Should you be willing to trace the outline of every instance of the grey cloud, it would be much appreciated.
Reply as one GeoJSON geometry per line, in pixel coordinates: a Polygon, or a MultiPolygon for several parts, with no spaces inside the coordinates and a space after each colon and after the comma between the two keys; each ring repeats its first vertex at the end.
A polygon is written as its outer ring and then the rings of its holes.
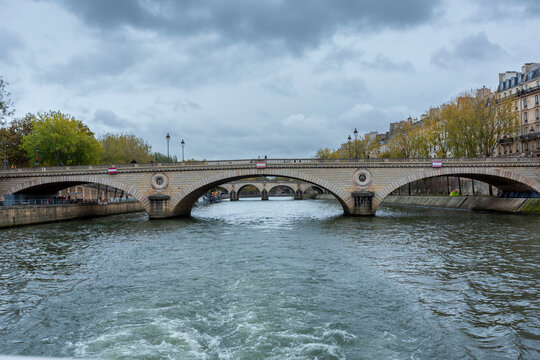
{"type": "Polygon", "coordinates": [[[369,92],[365,83],[362,79],[356,78],[346,78],[344,79],[335,79],[324,81],[318,88],[322,91],[331,95],[341,97],[345,96],[355,98],[365,97],[369,95],[369,92]]]}
{"type": "Polygon", "coordinates": [[[347,63],[354,62],[361,59],[364,54],[363,50],[348,48],[338,48],[334,47],[334,48],[330,50],[326,56],[317,63],[314,70],[318,73],[330,71],[334,71],[341,70],[347,63]]]}
{"type": "Polygon", "coordinates": [[[523,17],[537,16],[540,12],[540,2],[537,0],[523,0],[517,1],[495,0],[477,0],[472,2],[478,6],[472,17],[473,21],[478,21],[478,19],[497,19],[495,20],[507,19],[509,15],[513,19],[517,19],[523,17]]]}
{"type": "Polygon", "coordinates": [[[112,78],[126,73],[141,60],[149,56],[149,51],[146,50],[143,45],[136,44],[135,41],[120,37],[121,38],[109,39],[100,42],[97,48],[84,53],[80,53],[72,57],[68,58],[65,62],[55,64],[43,70],[40,76],[40,80],[46,83],[59,83],[65,86],[75,86],[82,90],[81,85],[84,85],[88,80],[91,84],[88,88],[95,88],[92,84],[96,82],[102,82],[104,78],[112,78]]]}
{"type": "Polygon", "coordinates": [[[456,64],[457,63],[464,63],[477,62],[503,55],[507,53],[497,44],[490,42],[484,31],[477,34],[466,37],[456,44],[454,48],[449,49],[445,47],[434,53],[431,58],[431,62],[442,67],[448,67],[456,64]]]}
{"type": "Polygon", "coordinates": [[[318,0],[278,1],[252,1],[242,0],[220,1],[207,1],[187,0],[181,1],[163,0],[159,1],[111,0],[76,1],[58,0],[70,11],[87,23],[101,30],[120,30],[125,27],[187,37],[208,34],[216,34],[224,42],[242,42],[266,49],[269,45],[281,47],[297,54],[308,48],[316,47],[321,41],[340,30],[367,31],[376,31],[386,28],[404,28],[424,23],[430,20],[439,4],[439,0],[412,0],[405,2],[397,2],[393,0],[374,0],[364,1],[342,0],[330,1],[318,0]]]}
{"type": "Polygon", "coordinates": [[[0,27],[0,61],[12,62],[13,56],[14,51],[18,49],[22,46],[21,42],[17,39],[15,35],[11,34],[6,28],[0,27]]]}
{"type": "Polygon", "coordinates": [[[291,97],[297,96],[297,93],[294,84],[293,80],[291,76],[275,75],[271,75],[267,80],[263,82],[263,87],[267,89],[272,92],[282,96],[291,97]]]}
{"type": "Polygon", "coordinates": [[[95,124],[98,124],[113,129],[120,129],[124,130],[131,129],[136,126],[134,123],[128,120],[118,117],[112,110],[99,109],[95,111],[93,120],[91,121],[95,124]]]}
{"type": "Polygon", "coordinates": [[[387,71],[394,71],[408,73],[414,73],[415,69],[411,62],[407,61],[401,62],[395,62],[390,59],[382,54],[377,54],[373,61],[365,61],[361,63],[365,66],[376,69],[387,71]]]}
{"type": "Polygon", "coordinates": [[[347,48],[342,48],[329,51],[327,55],[316,64],[314,71],[317,73],[322,73],[330,71],[338,71],[349,64],[358,67],[358,66],[385,71],[392,71],[408,73],[414,73],[415,69],[411,62],[408,61],[400,62],[393,61],[386,56],[380,53],[376,55],[374,59],[370,61],[363,59],[365,53],[363,50],[347,48]]]}
{"type": "Polygon", "coordinates": [[[350,129],[357,127],[360,134],[363,134],[375,130],[380,132],[384,132],[388,131],[388,124],[408,117],[412,113],[410,109],[402,106],[396,107],[378,107],[368,103],[360,103],[341,115],[340,118],[350,129]]]}

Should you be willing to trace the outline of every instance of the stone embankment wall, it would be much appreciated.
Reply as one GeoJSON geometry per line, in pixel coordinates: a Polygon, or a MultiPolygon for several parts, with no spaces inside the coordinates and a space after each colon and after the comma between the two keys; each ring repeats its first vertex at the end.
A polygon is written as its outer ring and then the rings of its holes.
{"type": "Polygon", "coordinates": [[[117,214],[143,211],[144,209],[138,201],[123,202],[104,204],[91,203],[48,205],[26,205],[20,206],[0,207],[0,228],[59,221],[73,219],[117,214]]]}
{"type": "Polygon", "coordinates": [[[540,198],[502,198],[474,196],[459,196],[455,197],[445,196],[389,196],[384,200],[383,204],[415,205],[422,206],[448,208],[493,211],[534,214],[540,214],[540,198]]]}

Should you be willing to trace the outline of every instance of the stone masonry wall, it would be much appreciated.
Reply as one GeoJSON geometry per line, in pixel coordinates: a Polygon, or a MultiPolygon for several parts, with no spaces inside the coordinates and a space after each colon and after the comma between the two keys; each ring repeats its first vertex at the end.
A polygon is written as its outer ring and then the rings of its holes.
{"type": "Polygon", "coordinates": [[[124,202],[105,204],[101,205],[97,204],[74,204],[52,205],[28,205],[8,207],[0,207],[0,228],[7,227],[34,224],[81,218],[143,211],[144,210],[140,203],[135,200],[130,202],[124,202]]]}

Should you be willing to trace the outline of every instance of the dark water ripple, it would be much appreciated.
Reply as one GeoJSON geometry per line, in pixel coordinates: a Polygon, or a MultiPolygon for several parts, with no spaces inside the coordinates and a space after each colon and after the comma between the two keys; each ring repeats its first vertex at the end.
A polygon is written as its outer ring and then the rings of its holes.
{"type": "Polygon", "coordinates": [[[540,359],[540,299],[538,295],[540,272],[540,222],[534,217],[417,208],[383,207],[375,218],[344,218],[338,204],[331,201],[244,201],[197,207],[191,219],[150,221],[138,214],[0,230],[0,354],[89,357],[93,358],[194,359],[540,359]]]}

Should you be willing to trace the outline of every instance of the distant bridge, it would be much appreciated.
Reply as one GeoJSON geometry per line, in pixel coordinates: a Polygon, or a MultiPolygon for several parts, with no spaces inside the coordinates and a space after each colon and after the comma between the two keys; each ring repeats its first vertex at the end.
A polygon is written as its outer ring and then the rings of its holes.
{"type": "Polygon", "coordinates": [[[540,158],[480,158],[476,159],[442,159],[442,167],[433,167],[432,159],[362,159],[358,161],[305,159],[267,159],[262,166],[253,160],[230,160],[176,163],[172,164],[137,164],[117,166],[117,174],[109,174],[106,166],[75,166],[8,169],[0,172],[0,194],[50,194],[72,186],[87,184],[98,184],[116,188],[136,198],[146,210],[150,218],[163,218],[189,215],[198,198],[208,191],[220,185],[245,178],[261,176],[271,176],[291,178],[312,184],[333,194],[340,203],[345,213],[351,215],[374,215],[386,196],[400,187],[414,181],[439,176],[457,176],[482,181],[498,188],[503,191],[540,192],[540,158]]]}
{"type": "Polygon", "coordinates": [[[248,186],[256,187],[259,192],[262,200],[268,200],[271,192],[275,189],[284,187],[290,189],[292,193],[291,195],[297,200],[303,199],[306,191],[310,189],[319,194],[325,193],[325,190],[313,184],[301,181],[291,179],[290,181],[276,180],[264,179],[266,180],[245,180],[235,181],[220,185],[218,187],[225,189],[231,201],[235,201],[239,200],[239,196],[242,189],[248,186]]]}

